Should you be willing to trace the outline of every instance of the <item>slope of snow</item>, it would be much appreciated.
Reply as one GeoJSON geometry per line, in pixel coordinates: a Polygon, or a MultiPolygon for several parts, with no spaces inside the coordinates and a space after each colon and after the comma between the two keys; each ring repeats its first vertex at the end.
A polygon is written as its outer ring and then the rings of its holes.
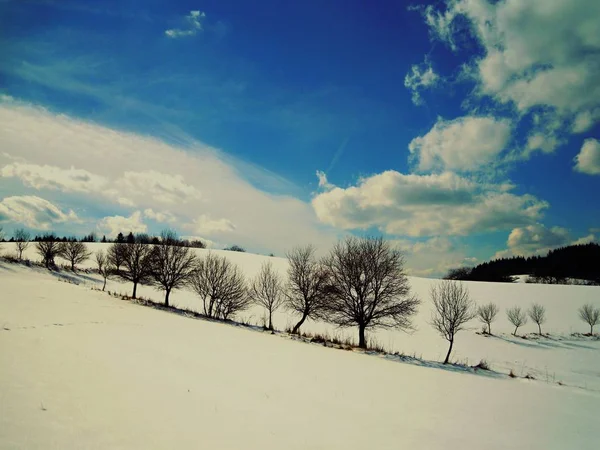
{"type": "MultiPolygon", "coordinates": [[[[573,386],[600,391],[600,341],[571,337],[572,333],[589,333],[589,326],[579,319],[577,309],[587,302],[600,307],[600,287],[506,283],[466,282],[472,297],[479,304],[494,302],[501,308],[497,321],[492,324],[492,332],[496,336],[488,337],[475,333],[481,330],[482,324],[475,320],[470,323],[470,329],[459,333],[456,339],[452,360],[473,365],[484,359],[497,371],[505,373],[512,371],[519,376],[529,375],[548,382],[560,382],[573,386]],[[519,329],[519,335],[527,334],[528,339],[511,336],[514,328],[506,318],[505,309],[518,304],[526,309],[534,302],[544,305],[547,311],[547,320],[542,330],[552,336],[539,338],[529,333],[537,333],[537,326],[530,321],[519,329]]],[[[380,330],[369,334],[370,339],[390,351],[437,361],[443,360],[447,351],[447,343],[429,325],[431,314],[430,289],[438,280],[410,277],[411,289],[421,298],[422,303],[414,323],[417,330],[410,334],[397,331],[380,330]]],[[[261,263],[270,262],[284,277],[287,270],[287,259],[219,250],[212,252],[225,256],[242,268],[249,279],[260,270],[261,263]]],[[[357,340],[357,331],[353,329],[341,329],[319,322],[307,322],[302,327],[303,331],[324,333],[342,338],[357,340]]],[[[171,303],[175,306],[198,311],[202,310],[200,299],[191,290],[180,290],[171,294],[171,303]]],[[[280,330],[293,326],[298,319],[283,309],[274,314],[274,324],[280,330]]],[[[239,319],[256,324],[262,324],[265,313],[259,306],[239,315],[239,319]]],[[[149,286],[140,286],[137,294],[160,303],[163,297],[162,293],[149,286]]],[[[107,285],[107,290],[131,295],[131,284],[110,279],[107,285]]],[[[82,277],[77,277],[78,281],[88,285],[98,285],[100,278],[95,274],[91,273],[82,277]]],[[[107,244],[87,244],[92,252],[107,248],[107,244]]],[[[25,255],[32,260],[39,260],[32,245],[25,255]]],[[[196,249],[199,257],[205,255],[209,250],[196,249]]],[[[82,266],[93,268],[95,263],[91,259],[82,266]]],[[[10,251],[9,244],[5,244],[5,253],[10,251]]]]}
{"type": "MultiPolygon", "coordinates": [[[[85,287],[58,281],[57,277],[42,270],[4,264],[0,268],[0,448],[53,449],[209,448],[312,449],[482,448],[495,449],[597,449],[597,425],[600,396],[596,391],[522,379],[496,378],[417,367],[355,353],[299,343],[272,335],[204,321],[195,320],[132,304],[85,287]]],[[[470,340],[487,349],[492,341],[466,332],[460,343],[465,349],[470,340]]],[[[514,351],[521,347],[498,340],[495,345],[514,351]]],[[[582,358],[590,358],[581,347],[570,349],[582,358]]],[[[413,279],[417,290],[430,281],[413,279]]],[[[556,347],[538,351],[556,354],[556,347]]],[[[495,301],[505,296],[506,292],[496,294],[495,301]]],[[[585,298],[584,291],[572,291],[585,298]]]]}

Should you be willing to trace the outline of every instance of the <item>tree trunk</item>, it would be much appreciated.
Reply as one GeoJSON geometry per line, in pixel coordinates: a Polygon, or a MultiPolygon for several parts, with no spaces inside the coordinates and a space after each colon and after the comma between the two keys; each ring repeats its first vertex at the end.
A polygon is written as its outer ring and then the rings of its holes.
{"type": "Polygon", "coordinates": [[[137,286],[137,282],[134,282],[133,293],[132,298],[135,299],[136,299],[137,286]]]}
{"type": "Polygon", "coordinates": [[[453,342],[454,340],[453,338],[451,341],[450,339],[450,344],[449,349],[444,361],[444,364],[447,364],[449,361],[449,357],[450,357],[453,346],[453,342]]]}
{"type": "Polygon", "coordinates": [[[298,334],[300,328],[305,321],[307,317],[307,315],[305,312],[299,322],[295,325],[292,331],[292,334],[298,334]]]}
{"type": "Polygon", "coordinates": [[[488,323],[488,333],[491,337],[491,323],[488,323]]]}
{"type": "Polygon", "coordinates": [[[169,301],[170,289],[168,289],[166,290],[165,299],[165,306],[168,307],[169,307],[169,301]]]}
{"type": "Polygon", "coordinates": [[[541,326],[538,322],[538,327],[540,337],[542,333],[541,332],[541,326]]]}
{"type": "Polygon", "coordinates": [[[104,278],[104,282],[102,290],[103,292],[105,291],[106,283],[107,282],[106,278],[104,278]]]}
{"type": "Polygon", "coordinates": [[[361,348],[366,349],[367,347],[365,335],[365,326],[359,324],[359,348],[361,348]]]}
{"type": "Polygon", "coordinates": [[[71,263],[71,268],[72,272],[75,272],[75,265],[73,261],[71,263]]]}
{"type": "Polygon", "coordinates": [[[269,322],[268,329],[272,331],[273,330],[272,319],[272,311],[269,311],[269,322]]]}
{"type": "Polygon", "coordinates": [[[591,329],[590,331],[590,335],[594,336],[593,335],[593,325],[590,325],[591,329]]]}
{"type": "Polygon", "coordinates": [[[518,329],[518,328],[519,327],[516,327],[514,332],[513,334],[515,337],[518,329]]]}

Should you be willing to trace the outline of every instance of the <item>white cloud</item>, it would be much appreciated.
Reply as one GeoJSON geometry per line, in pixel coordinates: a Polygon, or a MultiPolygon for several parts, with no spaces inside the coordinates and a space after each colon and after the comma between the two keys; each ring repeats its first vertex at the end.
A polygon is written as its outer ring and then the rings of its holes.
{"type": "Polygon", "coordinates": [[[423,102],[420,93],[422,89],[434,86],[438,83],[440,78],[433,70],[429,61],[425,61],[423,64],[411,66],[410,72],[406,74],[404,81],[404,86],[412,92],[412,101],[415,105],[419,105],[423,102]]]}
{"type": "MultiPolygon", "coordinates": [[[[0,122],[2,129],[0,143],[0,167],[17,162],[3,154],[18,155],[23,163],[62,168],[74,167],[107,180],[110,195],[98,196],[93,193],[79,192],[68,196],[77,199],[77,204],[92,204],[106,216],[117,215],[128,216],[133,211],[151,209],[156,213],[167,211],[177,218],[177,222],[166,222],[181,233],[184,224],[190,224],[202,214],[213,220],[226,218],[236,226],[235,230],[215,234],[212,239],[229,243],[234,242],[252,251],[285,253],[292,245],[310,243],[322,248],[328,247],[337,237],[337,233],[319,222],[310,204],[285,193],[291,191],[290,184],[259,167],[240,162],[234,158],[181,134],[167,135],[171,142],[185,142],[185,146],[175,146],[154,138],[115,130],[50,112],[38,107],[5,98],[0,104],[0,122]],[[282,193],[277,195],[266,192],[256,186],[265,186],[282,193]]],[[[17,188],[11,187],[6,192],[16,196],[24,193],[17,188]]],[[[148,231],[153,233],[161,231],[151,223],[148,231]]]]}
{"type": "Polygon", "coordinates": [[[221,247],[223,246],[218,242],[209,239],[202,236],[192,235],[184,235],[186,236],[181,236],[181,239],[183,239],[191,241],[201,241],[206,247],[207,248],[211,249],[221,247]]]}
{"type": "Polygon", "coordinates": [[[409,149],[414,158],[418,159],[418,169],[424,171],[435,169],[444,169],[462,171],[468,171],[477,169],[496,161],[501,152],[507,147],[511,133],[511,126],[509,121],[505,119],[496,119],[492,117],[476,117],[468,116],[449,121],[439,119],[432,129],[425,135],[414,138],[409,145],[409,149]]]}
{"type": "Polygon", "coordinates": [[[331,183],[328,182],[327,176],[325,172],[317,170],[316,175],[318,179],[318,184],[319,188],[323,189],[328,190],[334,187],[331,183]]]}
{"type": "Polygon", "coordinates": [[[225,218],[213,219],[208,215],[203,214],[193,221],[193,223],[188,225],[187,228],[192,230],[197,233],[203,235],[210,235],[222,233],[228,233],[233,232],[236,228],[234,224],[230,220],[225,218]]]}
{"type": "Polygon", "coordinates": [[[588,131],[596,122],[600,121],[600,107],[592,110],[583,111],[577,114],[573,121],[572,126],[572,133],[582,133],[588,131]]]}
{"type": "Polygon", "coordinates": [[[450,172],[428,175],[405,175],[395,171],[387,171],[380,174],[360,179],[358,185],[343,189],[336,187],[313,198],[312,204],[319,219],[324,223],[348,230],[376,227],[391,235],[425,236],[462,235],[473,233],[507,229],[530,224],[538,220],[548,204],[530,195],[516,195],[508,192],[512,186],[505,184],[479,184],[450,172]]]}
{"type": "Polygon", "coordinates": [[[188,37],[196,35],[198,31],[202,31],[202,25],[201,20],[205,17],[205,13],[197,10],[192,10],[189,14],[184,17],[185,24],[185,28],[178,28],[168,29],[165,31],[165,35],[170,38],[177,38],[188,37]]]}
{"type": "Polygon", "coordinates": [[[447,237],[435,237],[428,239],[419,241],[407,240],[408,239],[391,241],[403,252],[406,261],[407,273],[413,276],[436,277],[443,277],[450,269],[465,266],[471,266],[477,259],[472,257],[468,257],[465,252],[466,248],[455,240],[447,237]]]}
{"type": "Polygon", "coordinates": [[[534,133],[529,135],[527,141],[525,151],[525,155],[529,155],[532,152],[536,150],[540,150],[544,153],[552,153],[560,145],[561,141],[558,140],[556,136],[539,133],[534,133]]]}
{"type": "Polygon", "coordinates": [[[121,178],[116,181],[116,185],[121,192],[141,192],[151,197],[153,201],[169,204],[187,202],[194,199],[201,199],[201,194],[196,188],[189,184],[185,183],[183,175],[172,175],[154,170],[148,170],[142,172],[126,171],[121,178]]]}
{"type": "Polygon", "coordinates": [[[548,228],[542,224],[537,223],[523,227],[518,227],[512,230],[507,241],[507,249],[496,253],[495,258],[518,256],[545,255],[550,250],[565,246],[588,243],[596,240],[593,234],[574,240],[572,239],[568,230],[561,227],[556,227],[548,228]]]}
{"type": "Polygon", "coordinates": [[[44,199],[36,196],[11,196],[3,199],[0,203],[0,223],[9,222],[20,223],[33,229],[48,230],[55,224],[70,222],[79,223],[80,221],[76,214],[71,210],[64,212],[59,207],[44,199]]]}
{"type": "Polygon", "coordinates": [[[84,193],[101,192],[107,184],[107,179],[81,169],[75,169],[72,165],[70,169],[63,169],[55,166],[30,164],[16,162],[5,166],[0,171],[0,176],[5,177],[15,177],[21,179],[24,184],[39,190],[46,189],[59,190],[65,192],[80,192],[84,193]]]}
{"type": "Polygon", "coordinates": [[[589,235],[579,238],[571,243],[571,245],[577,245],[586,244],[594,242],[597,242],[598,240],[594,234],[589,234],[589,235]]]}
{"type": "Polygon", "coordinates": [[[150,208],[144,209],[144,217],[162,223],[174,223],[178,220],[174,215],[167,211],[159,212],[154,210],[150,208]]]}
{"type": "Polygon", "coordinates": [[[591,138],[585,140],[578,155],[574,159],[576,163],[574,167],[576,171],[591,175],[600,175],[600,141],[596,139],[591,138]]]}
{"type": "Polygon", "coordinates": [[[120,232],[127,234],[130,232],[134,233],[144,233],[148,230],[146,225],[142,221],[142,214],[140,211],[136,211],[128,217],[118,215],[105,217],[98,221],[97,227],[100,231],[105,232],[111,236],[115,236],[120,232]]]}
{"type": "Polygon", "coordinates": [[[591,113],[600,105],[600,84],[598,80],[600,65],[600,2],[593,0],[509,0],[494,2],[486,0],[449,0],[443,12],[431,6],[425,9],[425,21],[429,25],[432,35],[456,49],[461,44],[456,41],[463,35],[466,27],[484,48],[484,56],[476,61],[476,76],[479,83],[480,93],[492,96],[501,102],[514,104],[521,113],[536,107],[551,107],[564,117],[571,119],[575,117],[575,130],[588,129],[599,117],[591,113]]]}

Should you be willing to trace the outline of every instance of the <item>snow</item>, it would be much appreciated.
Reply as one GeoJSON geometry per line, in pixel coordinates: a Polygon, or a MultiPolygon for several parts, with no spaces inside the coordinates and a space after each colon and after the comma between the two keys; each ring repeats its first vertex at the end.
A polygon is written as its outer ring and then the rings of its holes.
{"type": "MultiPolygon", "coordinates": [[[[497,373],[533,374],[538,380],[512,379],[504,375],[450,370],[398,362],[353,351],[336,350],[224,324],[193,319],[127,302],[89,288],[100,283],[97,274],[53,274],[40,268],[0,263],[0,448],[55,449],[197,448],[326,449],[448,448],[597,449],[597,423],[600,410],[600,341],[569,336],[571,332],[587,332],[590,328],[577,318],[577,308],[588,301],[600,306],[600,291],[597,287],[518,284],[467,283],[473,297],[480,303],[495,301],[500,307],[502,315],[491,327],[498,337],[484,337],[474,333],[482,327],[477,323],[458,335],[453,359],[475,364],[485,358],[497,373]],[[525,339],[509,336],[513,330],[503,314],[505,307],[517,304],[527,307],[534,301],[547,307],[548,322],[543,329],[551,338],[525,339]]],[[[428,291],[434,280],[410,278],[412,288],[423,300],[414,333],[376,332],[373,337],[388,349],[439,361],[445,354],[447,343],[431,330],[428,291]]],[[[222,251],[252,277],[267,260],[284,273],[287,266],[285,259],[222,251]]],[[[199,302],[190,291],[173,292],[173,304],[199,310],[199,302]]],[[[326,324],[310,322],[305,329],[355,337],[355,330],[338,331],[326,324]]],[[[282,311],[275,316],[275,326],[282,329],[295,318],[282,311]]],[[[107,289],[129,294],[131,285],[110,280],[107,289]]],[[[240,318],[257,323],[262,317],[262,311],[256,307],[240,318]]],[[[145,285],[139,294],[160,301],[163,294],[145,285]]],[[[529,322],[520,332],[532,333],[537,328],[529,322]]],[[[27,256],[37,260],[33,249],[28,249],[27,256]]],[[[92,244],[95,251],[103,244],[92,244]]]]}

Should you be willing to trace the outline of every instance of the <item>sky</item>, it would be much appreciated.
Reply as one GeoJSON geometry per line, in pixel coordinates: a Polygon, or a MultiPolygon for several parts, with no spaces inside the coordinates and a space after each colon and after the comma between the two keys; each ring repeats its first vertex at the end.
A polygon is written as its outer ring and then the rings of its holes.
{"type": "Polygon", "coordinates": [[[506,256],[540,254],[564,245],[597,241],[600,233],[600,3],[595,0],[515,0],[377,1],[341,0],[289,2],[267,1],[0,0],[0,223],[7,238],[18,228],[80,236],[92,232],[109,237],[121,231],[156,233],[169,227],[183,236],[200,238],[217,248],[236,244],[258,253],[282,255],[293,246],[311,243],[323,252],[344,235],[383,235],[405,252],[408,270],[415,275],[439,276],[451,268],[506,256]]]}

